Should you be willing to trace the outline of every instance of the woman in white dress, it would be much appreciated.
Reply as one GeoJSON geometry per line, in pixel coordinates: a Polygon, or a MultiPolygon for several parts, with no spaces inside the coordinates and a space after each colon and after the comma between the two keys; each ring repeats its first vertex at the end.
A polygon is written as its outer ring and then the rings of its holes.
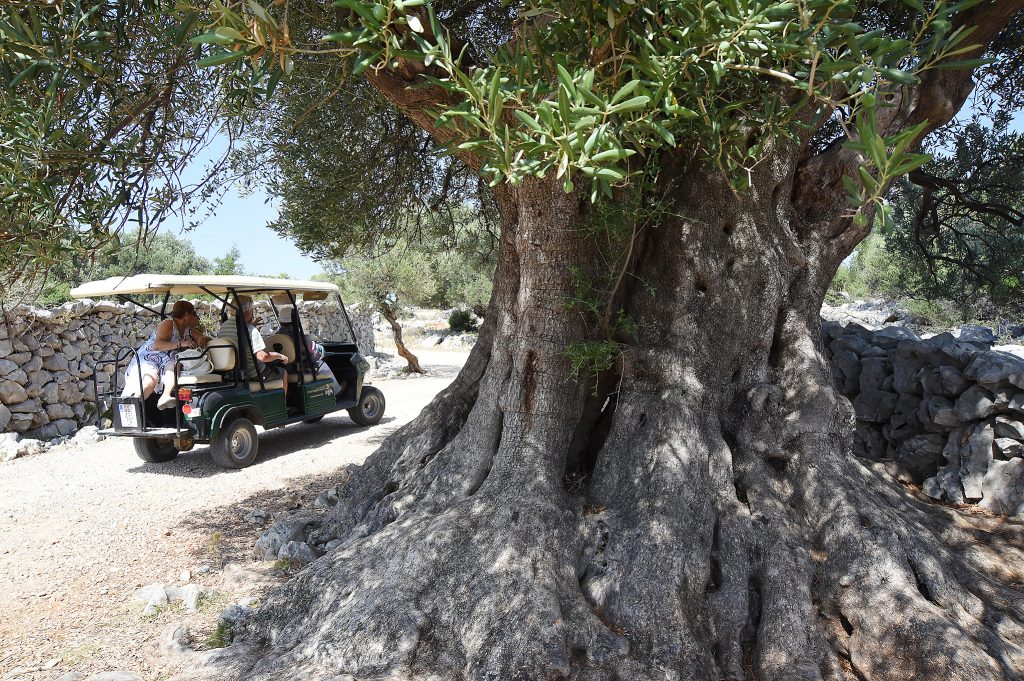
{"type": "MultiPolygon", "coordinates": [[[[172,370],[177,351],[204,347],[209,339],[199,331],[199,318],[192,303],[185,301],[178,301],[173,306],[170,318],[163,320],[139,349],[126,370],[124,388],[121,397],[138,397],[141,382],[142,398],[147,399],[154,391],[165,371],[172,370]]],[[[160,403],[173,402],[173,381],[165,381],[165,390],[160,403]]]]}

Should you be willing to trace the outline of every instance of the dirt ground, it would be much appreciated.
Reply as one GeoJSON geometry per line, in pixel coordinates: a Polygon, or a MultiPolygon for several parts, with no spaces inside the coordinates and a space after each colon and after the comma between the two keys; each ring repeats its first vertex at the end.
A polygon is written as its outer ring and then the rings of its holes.
{"type": "Polygon", "coordinates": [[[382,423],[372,428],[357,428],[343,411],[312,425],[295,425],[261,434],[259,460],[249,468],[232,472],[215,467],[204,445],[166,464],[146,464],[137,458],[129,438],[112,438],[86,448],[60,448],[0,465],[0,679],[55,679],[69,672],[131,671],[149,680],[166,676],[156,649],[161,631],[173,623],[186,622],[199,645],[213,633],[221,610],[245,595],[256,594],[287,576],[269,563],[254,563],[252,546],[264,526],[244,521],[245,514],[257,508],[273,514],[311,505],[318,494],[333,485],[342,466],[363,461],[386,436],[417,415],[421,408],[456,375],[468,353],[416,349],[428,377],[372,382],[384,392],[388,406],[382,423]],[[192,583],[217,590],[190,613],[179,602],[146,617],[133,595],[139,587],[156,582],[175,587],[192,583]],[[239,569],[264,578],[239,584],[239,569]]]}

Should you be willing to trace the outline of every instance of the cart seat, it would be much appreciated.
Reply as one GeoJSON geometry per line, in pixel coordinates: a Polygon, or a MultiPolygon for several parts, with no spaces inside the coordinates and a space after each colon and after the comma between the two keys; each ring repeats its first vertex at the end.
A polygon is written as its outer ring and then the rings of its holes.
{"type": "Polygon", "coordinates": [[[205,374],[193,375],[183,375],[178,377],[177,382],[179,386],[218,383],[223,381],[225,379],[220,374],[210,373],[205,374]]]}
{"type": "MultiPolygon", "coordinates": [[[[303,374],[303,383],[309,383],[318,380],[323,380],[327,378],[327,374],[319,374],[319,377],[315,377],[314,374],[308,372],[303,374]]],[[[288,373],[288,383],[298,383],[299,378],[297,373],[288,373]]]]}
{"type": "Polygon", "coordinates": [[[287,364],[295,363],[297,355],[295,345],[291,337],[284,333],[278,333],[269,336],[264,339],[268,350],[281,353],[287,357],[287,364]]]}
{"type": "MultiPolygon", "coordinates": [[[[226,338],[212,338],[206,346],[206,353],[215,372],[226,372],[234,369],[237,357],[237,349],[233,340],[226,338]]],[[[223,382],[225,378],[219,373],[206,373],[194,375],[182,375],[177,377],[177,385],[182,386],[212,384],[223,382]]]]}
{"type": "Polygon", "coordinates": [[[206,347],[208,356],[215,371],[220,372],[234,370],[237,359],[237,346],[234,340],[223,337],[211,338],[206,347]]]}
{"type": "Polygon", "coordinates": [[[250,381],[249,386],[249,390],[252,392],[258,392],[262,389],[268,390],[281,389],[284,387],[284,383],[283,379],[272,380],[264,381],[264,388],[261,388],[259,381],[250,381]]]}

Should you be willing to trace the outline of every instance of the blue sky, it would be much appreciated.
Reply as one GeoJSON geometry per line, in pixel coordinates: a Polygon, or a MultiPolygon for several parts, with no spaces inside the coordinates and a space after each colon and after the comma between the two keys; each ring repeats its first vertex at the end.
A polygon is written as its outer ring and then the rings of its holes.
{"type": "MultiPolygon", "coordinates": [[[[284,272],[294,279],[307,279],[323,270],[321,266],[300,252],[292,242],[282,237],[266,226],[278,215],[275,205],[269,202],[261,187],[254,187],[250,193],[243,187],[233,187],[228,190],[219,206],[213,209],[211,216],[194,230],[183,232],[175,229],[175,234],[191,241],[199,254],[210,259],[223,256],[233,245],[241,251],[241,261],[248,274],[276,276],[284,272]]],[[[200,177],[206,165],[223,152],[226,142],[215,141],[204,153],[197,157],[184,174],[185,182],[194,181],[200,177]]],[[[200,212],[205,213],[206,206],[200,212]]]]}
{"type": "Polygon", "coordinates": [[[248,274],[275,276],[284,272],[294,279],[306,279],[322,271],[321,266],[300,252],[292,243],[265,226],[276,217],[276,210],[272,204],[265,203],[266,196],[260,189],[242,197],[237,190],[231,189],[210,218],[197,228],[181,235],[193,243],[198,253],[210,259],[224,255],[232,246],[237,246],[241,253],[241,261],[248,274]]]}

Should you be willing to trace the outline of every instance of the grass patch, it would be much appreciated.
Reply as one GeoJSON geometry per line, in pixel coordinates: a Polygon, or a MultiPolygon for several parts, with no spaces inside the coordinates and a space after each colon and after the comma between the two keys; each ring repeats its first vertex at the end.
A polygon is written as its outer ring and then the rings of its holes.
{"type": "Polygon", "coordinates": [[[101,652],[101,647],[93,643],[86,643],[64,650],[60,655],[64,664],[70,668],[84,665],[98,657],[101,652]]]}
{"type": "Polygon", "coordinates": [[[216,629],[211,636],[207,638],[205,643],[208,648],[224,648],[231,644],[233,637],[233,625],[226,622],[219,622],[216,629]]]}
{"type": "Polygon", "coordinates": [[[199,598],[197,612],[203,613],[214,612],[218,612],[224,609],[231,601],[228,595],[218,591],[212,593],[208,592],[202,593],[199,598]]]}
{"type": "Polygon", "coordinates": [[[224,535],[219,531],[215,531],[207,538],[207,552],[210,558],[215,561],[218,561],[222,553],[224,542],[224,535]]]}

